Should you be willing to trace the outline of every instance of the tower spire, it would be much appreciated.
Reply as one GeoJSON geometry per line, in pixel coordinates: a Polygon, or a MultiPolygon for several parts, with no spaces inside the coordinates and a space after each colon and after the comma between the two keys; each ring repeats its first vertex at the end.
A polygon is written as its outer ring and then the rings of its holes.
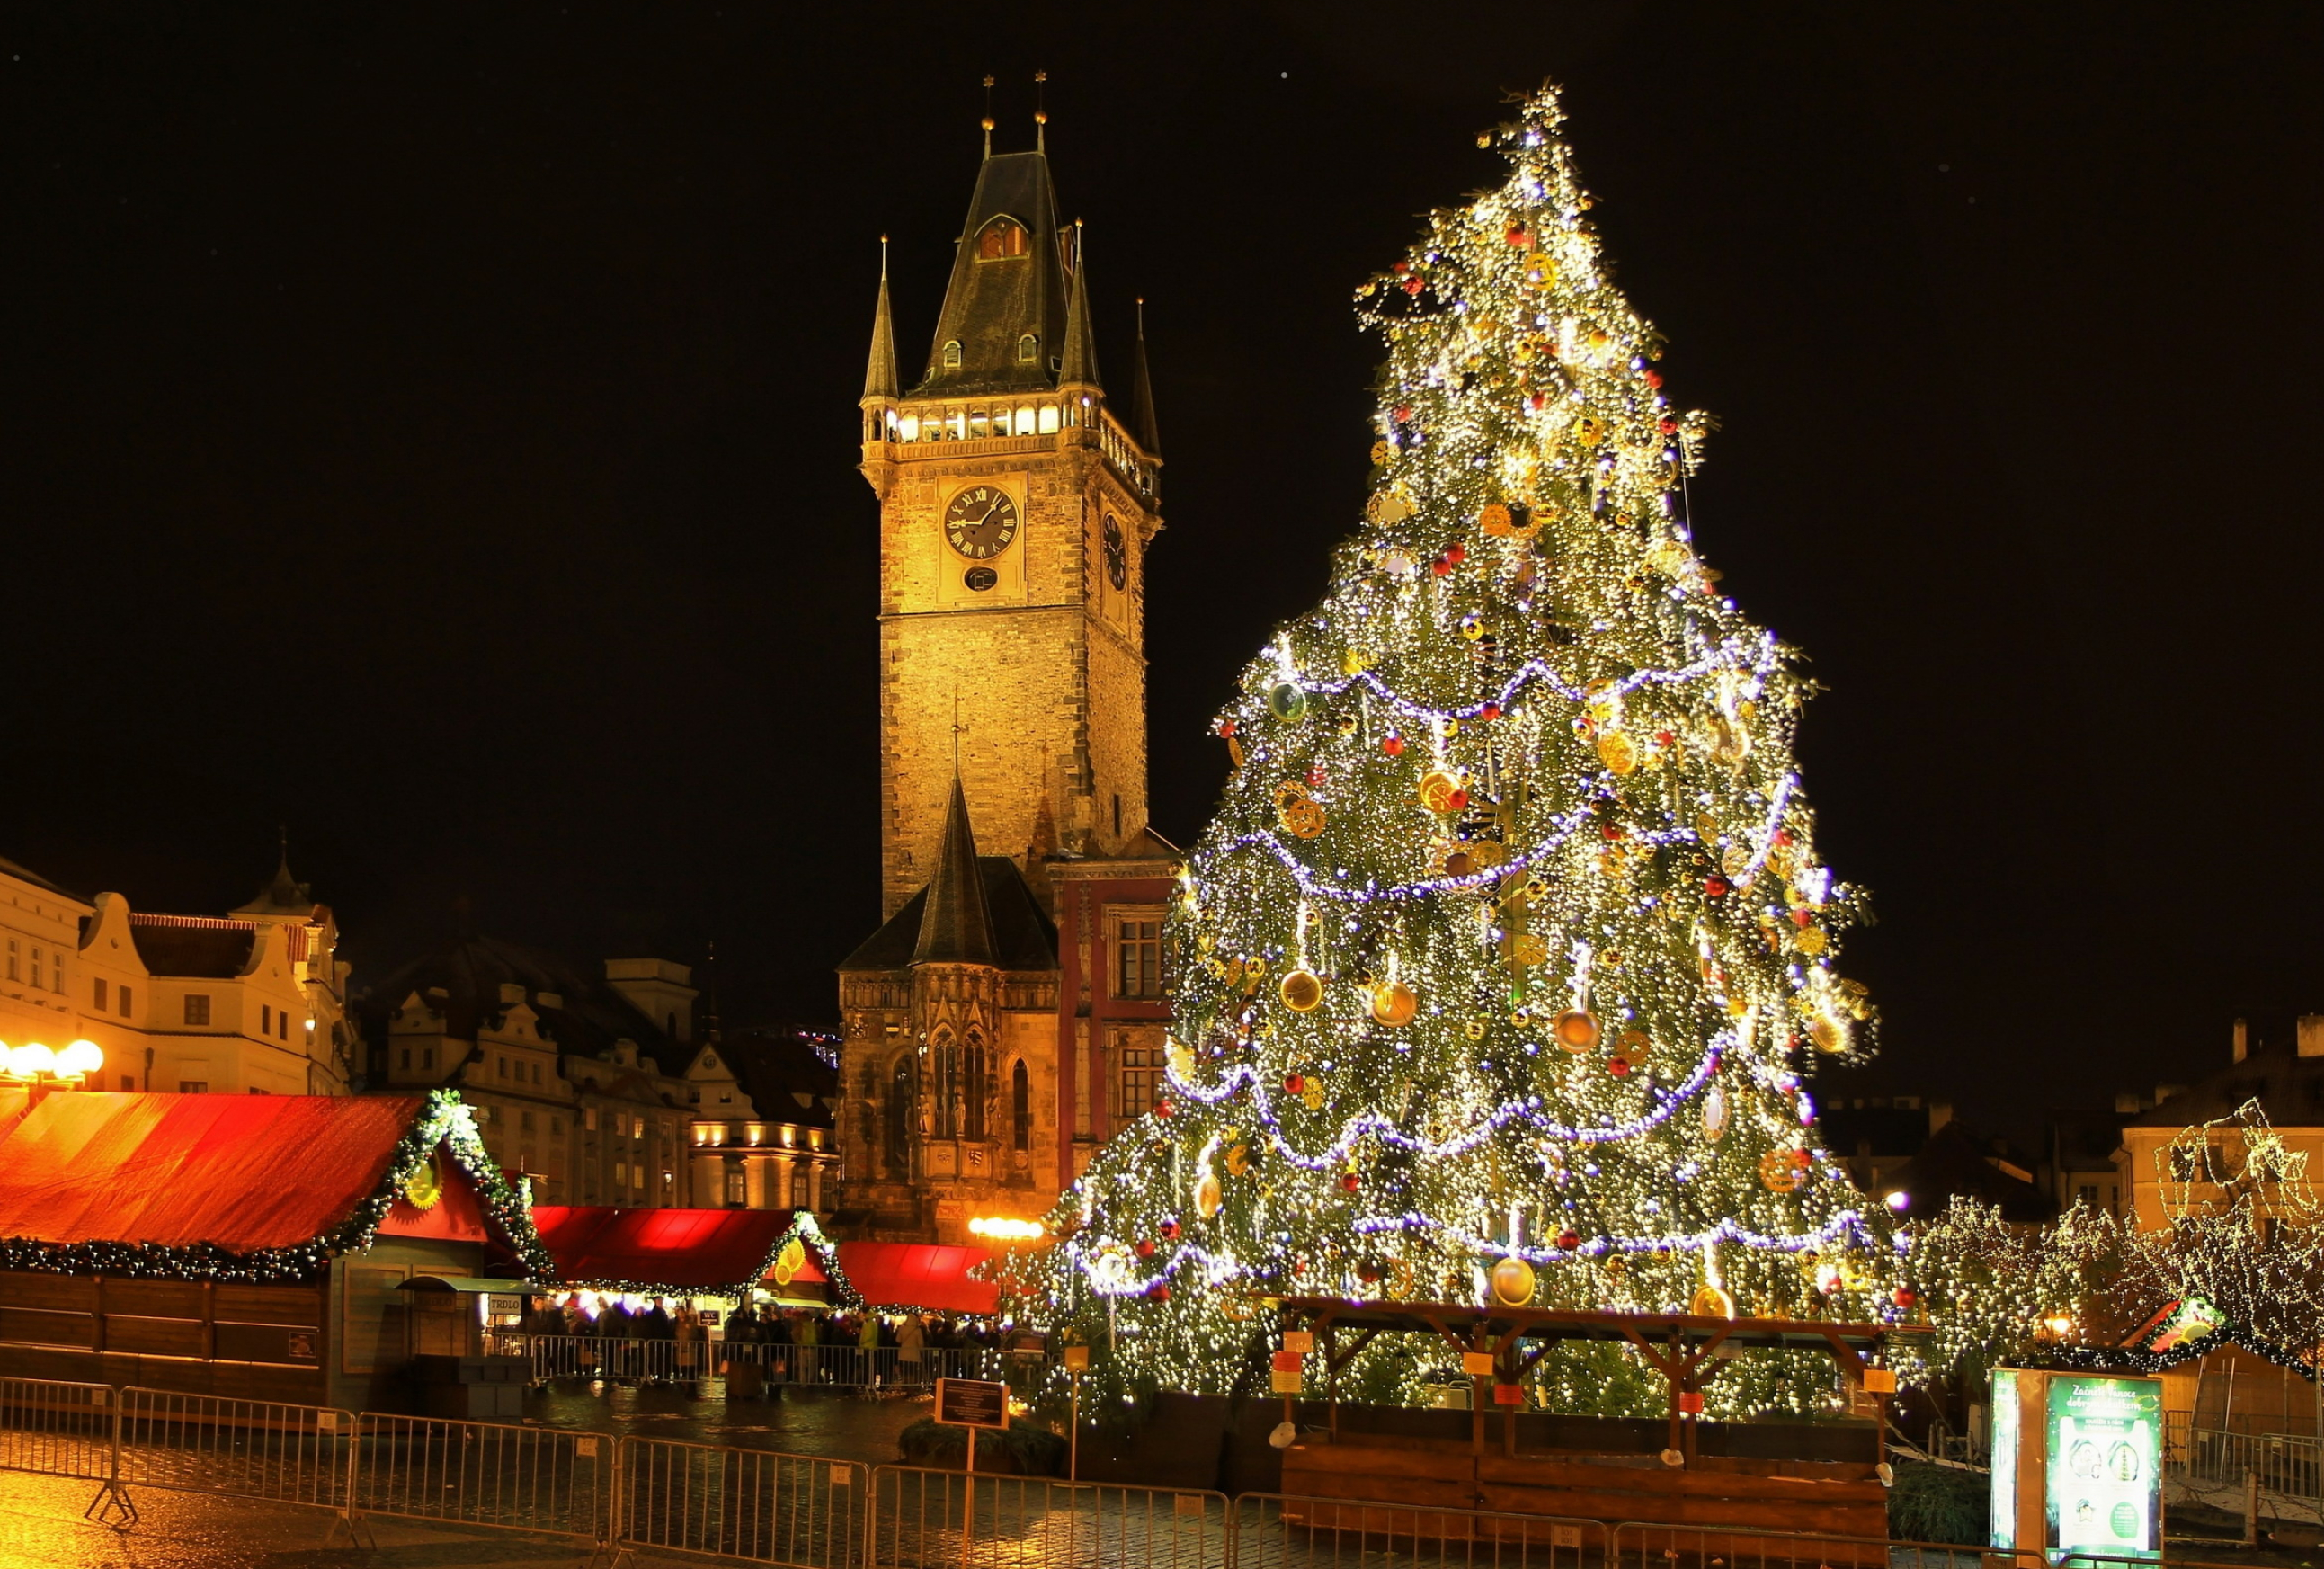
{"type": "Polygon", "coordinates": [[[1074,229],[1074,265],[1071,281],[1068,321],[1061,358],[1060,384],[1098,384],[1099,378],[1088,298],[1089,291],[1081,222],[1076,220],[1074,229]]]}
{"type": "Polygon", "coordinates": [[[881,267],[872,337],[862,398],[868,400],[878,398],[893,399],[901,395],[897,365],[888,272],[888,235],[881,235],[881,267]]]}
{"type": "Polygon", "coordinates": [[[926,900],[912,963],[994,964],[997,951],[991,909],[987,900],[962,784],[955,773],[935,873],[927,887],[926,900]]]}
{"type": "Polygon", "coordinates": [[[1130,432],[1148,456],[1159,457],[1158,438],[1143,327],[1143,300],[1142,296],[1138,300],[1137,334],[1134,345],[1132,376],[1130,391],[1130,432]]]}

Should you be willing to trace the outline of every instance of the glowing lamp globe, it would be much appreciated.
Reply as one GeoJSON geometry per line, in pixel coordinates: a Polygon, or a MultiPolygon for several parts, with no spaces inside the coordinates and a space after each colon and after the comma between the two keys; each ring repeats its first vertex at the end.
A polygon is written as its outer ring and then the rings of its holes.
{"type": "Polygon", "coordinates": [[[102,1049],[97,1043],[82,1038],[72,1042],[57,1056],[55,1072],[60,1077],[85,1078],[101,1070],[105,1060],[102,1049]]]}
{"type": "Polygon", "coordinates": [[[1904,1191],[1900,1189],[1890,1192],[1885,1195],[1884,1202],[1891,1211],[1901,1213],[1909,1207],[1910,1200],[1909,1195],[1904,1191]]]}
{"type": "Polygon", "coordinates": [[[55,1071],[56,1057],[51,1048],[41,1043],[28,1043],[15,1048],[11,1057],[11,1068],[17,1076],[29,1078],[55,1071]]]}

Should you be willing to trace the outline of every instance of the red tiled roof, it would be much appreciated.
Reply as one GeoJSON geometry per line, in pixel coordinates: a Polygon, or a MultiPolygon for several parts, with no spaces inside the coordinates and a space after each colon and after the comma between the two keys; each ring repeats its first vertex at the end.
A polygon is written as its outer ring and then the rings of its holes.
{"type": "Polygon", "coordinates": [[[240,1254],[306,1243],[341,1225],[384,1181],[397,1144],[411,1131],[425,1102],[405,1097],[176,1095],[73,1091],[49,1094],[12,1122],[0,1114],[0,1237],[64,1244],[97,1241],[183,1247],[199,1242],[240,1254]]]}
{"type": "MultiPolygon", "coordinates": [[[[675,1293],[722,1290],[764,1278],[794,1224],[795,1211],[786,1210],[624,1208],[604,1206],[536,1206],[532,1212],[535,1226],[556,1261],[558,1283],[577,1286],[631,1281],[675,1293]]],[[[827,1279],[811,1246],[793,1280],[816,1284],[827,1279]]]]}
{"type": "Polygon", "coordinates": [[[872,1241],[844,1241],[839,1244],[839,1268],[866,1305],[876,1307],[916,1307],[989,1315],[998,1309],[998,1284],[970,1278],[968,1270],[991,1260],[990,1250],[967,1246],[872,1241]]]}

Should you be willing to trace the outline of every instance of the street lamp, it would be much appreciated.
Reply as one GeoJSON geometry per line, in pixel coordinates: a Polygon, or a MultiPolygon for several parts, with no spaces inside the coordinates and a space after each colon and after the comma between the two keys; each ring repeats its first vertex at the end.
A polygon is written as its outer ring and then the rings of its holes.
{"type": "Polygon", "coordinates": [[[59,1052],[39,1042],[29,1042],[11,1048],[0,1041],[0,1078],[34,1084],[49,1078],[70,1084],[78,1084],[103,1068],[104,1054],[97,1043],[84,1038],[75,1040],[59,1052]]]}

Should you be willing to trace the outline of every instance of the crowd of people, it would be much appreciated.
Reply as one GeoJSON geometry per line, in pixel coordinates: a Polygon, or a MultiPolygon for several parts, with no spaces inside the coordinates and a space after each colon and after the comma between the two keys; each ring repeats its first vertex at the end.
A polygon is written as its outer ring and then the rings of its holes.
{"type": "Polygon", "coordinates": [[[728,1398],[758,1394],[770,1383],[919,1383],[946,1359],[929,1352],[987,1350],[1000,1343],[991,1328],[977,1321],[936,1315],[867,1310],[834,1313],[746,1304],[725,1315],[701,1313],[687,1301],[650,1296],[632,1308],[622,1297],[608,1296],[591,1303],[576,1293],[530,1297],[520,1328],[527,1334],[594,1341],[675,1342],[674,1352],[663,1357],[613,1350],[611,1367],[603,1356],[584,1349],[576,1369],[695,1378],[714,1371],[728,1380],[728,1398]]]}

